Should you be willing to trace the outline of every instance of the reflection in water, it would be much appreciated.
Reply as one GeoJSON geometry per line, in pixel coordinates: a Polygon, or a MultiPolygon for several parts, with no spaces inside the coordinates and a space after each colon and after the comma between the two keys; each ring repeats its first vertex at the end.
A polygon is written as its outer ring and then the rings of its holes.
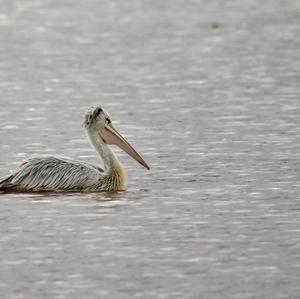
{"type": "Polygon", "coordinates": [[[228,1],[157,1],[136,3],[114,0],[107,2],[89,1],[82,4],[78,0],[71,3],[34,0],[21,2],[3,1],[0,16],[0,85],[1,89],[0,130],[0,175],[4,175],[28,156],[35,154],[64,155],[93,163],[99,159],[90,147],[78,122],[88,107],[101,104],[119,120],[118,129],[144,154],[151,167],[151,172],[145,172],[118,149],[113,149],[129,172],[129,190],[121,193],[61,194],[51,193],[29,194],[0,194],[0,298],[279,298],[298,298],[300,265],[299,164],[300,141],[297,37],[299,33],[296,0],[286,3],[283,15],[275,1],[246,0],[228,8],[228,1]],[[217,31],[210,27],[214,22],[223,24],[217,31]]]}

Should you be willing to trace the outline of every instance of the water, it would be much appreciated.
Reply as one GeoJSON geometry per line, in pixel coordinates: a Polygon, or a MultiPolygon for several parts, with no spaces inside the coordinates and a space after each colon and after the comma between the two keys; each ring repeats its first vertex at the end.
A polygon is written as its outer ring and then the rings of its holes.
{"type": "Polygon", "coordinates": [[[212,1],[73,1],[34,0],[1,1],[0,24],[0,175],[4,175],[26,157],[36,153],[60,154],[96,163],[96,155],[87,142],[81,123],[83,112],[93,105],[100,104],[109,111],[117,127],[139,151],[152,168],[149,173],[120,150],[114,150],[129,172],[129,192],[113,194],[0,194],[0,297],[5,299],[42,298],[261,298],[298,298],[300,290],[300,171],[300,105],[299,94],[300,42],[299,1],[283,2],[278,0],[212,1]]]}

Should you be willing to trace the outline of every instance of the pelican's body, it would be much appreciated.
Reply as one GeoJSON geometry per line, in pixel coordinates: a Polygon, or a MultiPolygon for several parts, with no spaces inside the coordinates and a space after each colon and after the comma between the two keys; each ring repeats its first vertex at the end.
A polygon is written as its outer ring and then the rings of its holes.
{"type": "Polygon", "coordinates": [[[32,158],[31,158],[23,162],[17,170],[11,175],[1,180],[0,181],[0,190],[7,191],[39,191],[55,191],[61,192],[65,191],[82,192],[121,191],[127,190],[127,175],[123,166],[117,161],[115,167],[106,171],[101,168],[81,161],[73,160],[69,158],[49,156],[41,156],[32,158]]]}
{"type": "Polygon", "coordinates": [[[123,191],[127,189],[127,175],[124,168],[115,156],[107,144],[116,144],[124,150],[145,167],[149,169],[146,163],[120,134],[116,130],[112,125],[109,117],[107,113],[98,106],[92,111],[88,112],[85,117],[85,126],[89,139],[99,154],[103,161],[103,169],[98,166],[64,157],[44,156],[31,158],[23,162],[15,172],[8,176],[0,179],[0,191],[11,191],[22,192],[29,191],[72,192],[90,192],[113,191],[123,191]]]}

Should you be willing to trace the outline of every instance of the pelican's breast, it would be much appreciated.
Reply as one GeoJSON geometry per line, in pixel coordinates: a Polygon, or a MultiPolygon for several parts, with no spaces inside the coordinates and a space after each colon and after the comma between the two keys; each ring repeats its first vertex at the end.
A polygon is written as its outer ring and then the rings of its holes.
{"type": "Polygon", "coordinates": [[[105,177],[105,183],[104,183],[106,192],[107,191],[126,191],[128,183],[127,174],[125,169],[119,161],[118,160],[116,164],[115,162],[114,168],[110,170],[110,171],[105,177]]]}

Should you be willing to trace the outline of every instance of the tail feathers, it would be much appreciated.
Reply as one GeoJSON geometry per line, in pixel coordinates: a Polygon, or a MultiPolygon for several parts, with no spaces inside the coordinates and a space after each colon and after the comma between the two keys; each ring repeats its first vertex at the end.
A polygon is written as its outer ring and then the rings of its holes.
{"type": "Polygon", "coordinates": [[[11,181],[12,175],[10,175],[0,178],[0,191],[2,191],[6,190],[6,189],[11,187],[12,185],[11,186],[11,181]]]}

